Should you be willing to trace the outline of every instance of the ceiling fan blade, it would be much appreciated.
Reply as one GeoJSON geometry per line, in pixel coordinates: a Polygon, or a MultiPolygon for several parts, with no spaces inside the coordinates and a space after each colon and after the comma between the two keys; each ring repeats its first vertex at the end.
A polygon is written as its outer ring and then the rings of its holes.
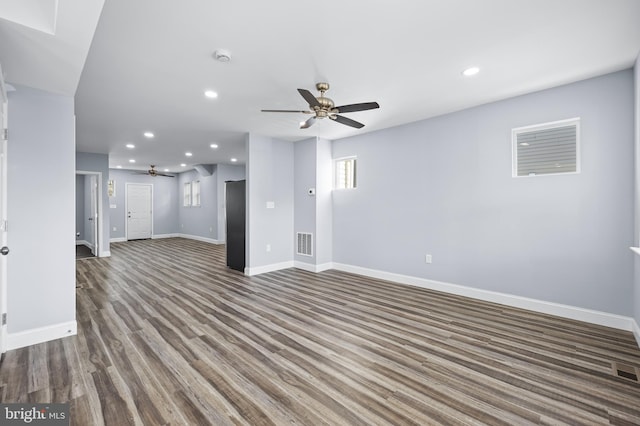
{"type": "Polygon", "coordinates": [[[316,107],[320,108],[321,106],[317,99],[316,98],[312,93],[305,89],[297,89],[301,96],[306,100],[310,107],[316,107]]]}
{"type": "Polygon", "coordinates": [[[310,118],[304,122],[300,124],[300,129],[305,129],[310,127],[314,124],[316,120],[315,116],[310,118]]]}
{"type": "Polygon", "coordinates": [[[162,173],[156,173],[156,177],[157,176],[172,177],[171,178],[175,177],[174,175],[170,175],[162,173]]]}
{"type": "Polygon", "coordinates": [[[335,118],[331,117],[330,118],[342,124],[356,128],[361,128],[365,125],[361,123],[343,116],[337,115],[336,114],[335,118]]]}
{"type": "Polygon", "coordinates": [[[367,103],[362,103],[346,105],[335,107],[339,113],[345,113],[361,111],[375,109],[379,108],[379,104],[376,102],[369,102],[367,103]]]}
{"type": "Polygon", "coordinates": [[[298,113],[311,114],[314,113],[310,111],[294,110],[274,110],[264,109],[260,111],[263,112],[274,112],[293,113],[298,113]]]}

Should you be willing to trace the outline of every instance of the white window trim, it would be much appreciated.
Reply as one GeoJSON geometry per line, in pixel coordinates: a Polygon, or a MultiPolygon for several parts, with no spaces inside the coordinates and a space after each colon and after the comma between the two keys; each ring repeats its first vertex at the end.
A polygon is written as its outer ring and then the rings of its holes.
{"type": "Polygon", "coordinates": [[[357,156],[344,156],[346,157],[341,157],[333,159],[333,187],[332,185],[333,190],[343,191],[344,190],[353,190],[357,189],[358,185],[358,181],[357,174],[358,176],[357,156]],[[339,188],[337,184],[338,184],[337,179],[337,163],[346,160],[354,160],[355,164],[354,174],[353,179],[355,183],[354,187],[343,188],[339,188]]]}
{"type": "Polygon", "coordinates": [[[572,175],[581,173],[581,134],[580,127],[581,121],[580,117],[573,117],[573,118],[538,124],[514,128],[512,130],[511,146],[512,150],[512,177],[517,178],[539,178],[545,176],[572,175]],[[542,130],[565,126],[575,124],[576,128],[576,172],[547,173],[532,175],[527,175],[519,176],[517,173],[517,135],[520,133],[535,130],[542,130]]]}
{"type": "Polygon", "coordinates": [[[191,182],[185,182],[183,185],[183,207],[190,207],[192,203],[192,199],[191,182]],[[188,191],[187,193],[187,189],[188,187],[188,191]]]}

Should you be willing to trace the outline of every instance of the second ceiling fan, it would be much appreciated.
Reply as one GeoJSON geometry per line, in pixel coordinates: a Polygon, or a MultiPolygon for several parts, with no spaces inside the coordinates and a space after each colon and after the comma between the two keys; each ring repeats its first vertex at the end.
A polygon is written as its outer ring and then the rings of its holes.
{"type": "Polygon", "coordinates": [[[295,113],[312,114],[314,115],[299,125],[301,129],[309,128],[319,119],[328,118],[339,123],[356,128],[363,128],[364,124],[338,114],[361,111],[379,108],[378,102],[372,102],[335,106],[333,101],[329,98],[325,97],[325,93],[329,88],[329,83],[317,83],[316,88],[320,93],[319,97],[314,96],[311,92],[305,89],[297,89],[301,96],[306,100],[309,105],[310,110],[262,110],[262,112],[276,112],[295,113]]]}

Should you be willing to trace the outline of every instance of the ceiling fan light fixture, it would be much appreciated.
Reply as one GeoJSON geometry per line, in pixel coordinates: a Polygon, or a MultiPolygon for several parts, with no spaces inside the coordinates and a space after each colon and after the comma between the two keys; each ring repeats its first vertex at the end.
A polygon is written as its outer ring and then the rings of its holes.
{"type": "Polygon", "coordinates": [[[229,62],[231,59],[231,54],[228,50],[224,49],[219,49],[214,52],[214,57],[217,61],[222,62],[229,62]]]}

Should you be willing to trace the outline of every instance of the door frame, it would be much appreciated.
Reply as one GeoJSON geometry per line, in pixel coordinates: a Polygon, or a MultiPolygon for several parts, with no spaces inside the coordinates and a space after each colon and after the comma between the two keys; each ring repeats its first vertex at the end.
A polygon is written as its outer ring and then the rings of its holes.
{"type": "MultiPolygon", "coordinates": [[[[0,136],[0,230],[0,246],[5,246],[7,243],[7,178],[8,175],[7,170],[8,166],[7,157],[7,153],[8,141],[4,140],[4,137],[0,136]]],[[[6,314],[8,305],[7,300],[7,290],[8,286],[7,275],[7,256],[0,256],[0,317],[6,314]]],[[[7,89],[3,77],[3,73],[0,65],[0,131],[8,128],[8,102],[7,89]]],[[[7,334],[7,324],[3,324],[0,320],[0,353],[4,353],[7,334]]]]}
{"type": "Polygon", "coordinates": [[[97,229],[96,238],[94,244],[96,257],[104,257],[104,252],[102,248],[103,236],[103,231],[102,220],[103,214],[102,191],[102,172],[76,170],[76,175],[93,176],[97,177],[96,198],[96,202],[97,210],[94,214],[94,229],[97,229]]]}
{"type": "Polygon", "coordinates": [[[127,182],[125,185],[125,203],[124,216],[125,228],[125,240],[129,242],[128,233],[128,194],[130,185],[137,186],[150,186],[150,203],[151,221],[150,238],[153,239],[154,221],[153,197],[154,189],[152,183],[144,183],[127,182]]]}

